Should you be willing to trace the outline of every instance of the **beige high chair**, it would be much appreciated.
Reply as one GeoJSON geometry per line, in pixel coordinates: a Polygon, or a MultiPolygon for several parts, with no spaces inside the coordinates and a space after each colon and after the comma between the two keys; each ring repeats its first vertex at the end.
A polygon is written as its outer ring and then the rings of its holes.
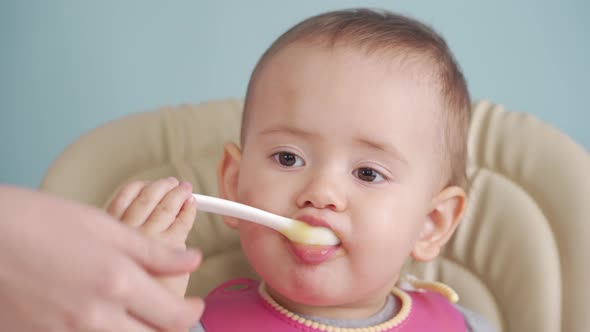
{"type": "MultiPolygon", "coordinates": [[[[527,114],[505,111],[500,107],[487,102],[481,102],[473,106],[473,117],[468,141],[469,161],[467,172],[471,183],[470,204],[460,227],[438,260],[414,267],[413,274],[423,279],[435,279],[451,285],[462,296],[459,303],[484,315],[501,331],[512,332],[539,331],[589,331],[590,322],[590,157],[587,151],[558,131],[527,114]]],[[[196,192],[217,196],[216,167],[222,153],[222,143],[227,140],[237,141],[242,105],[240,100],[223,100],[195,106],[188,105],[135,114],[106,124],[81,137],[61,154],[49,169],[41,185],[41,190],[103,208],[121,185],[135,179],[154,179],[171,175],[192,182],[196,192]]],[[[220,282],[238,276],[256,277],[241,252],[237,235],[223,224],[219,216],[200,213],[187,245],[199,247],[206,256],[201,268],[191,276],[189,294],[205,294],[220,282]]]]}

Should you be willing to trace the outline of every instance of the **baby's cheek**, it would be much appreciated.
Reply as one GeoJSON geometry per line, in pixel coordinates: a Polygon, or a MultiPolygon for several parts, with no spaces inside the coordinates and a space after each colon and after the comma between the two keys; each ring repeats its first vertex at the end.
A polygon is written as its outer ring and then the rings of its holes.
{"type": "Polygon", "coordinates": [[[377,265],[385,264],[390,265],[392,263],[396,265],[404,260],[411,250],[411,236],[409,230],[401,223],[396,223],[392,220],[379,220],[376,215],[372,222],[364,225],[364,227],[355,227],[354,232],[354,242],[351,248],[352,254],[364,264],[377,265]]]}
{"type": "Polygon", "coordinates": [[[243,249],[250,263],[258,273],[264,276],[272,273],[272,269],[277,267],[277,264],[284,260],[281,256],[282,248],[279,242],[279,234],[267,228],[250,222],[242,221],[240,227],[240,238],[243,249]],[[268,249],[272,247],[272,251],[268,249]]]}
{"type": "Polygon", "coordinates": [[[290,212],[286,207],[290,202],[288,198],[284,196],[282,192],[277,192],[274,185],[269,183],[261,182],[253,186],[245,186],[238,191],[238,196],[237,198],[239,202],[245,204],[273,213],[280,215],[290,212]]]}
{"type": "Polygon", "coordinates": [[[245,204],[249,204],[250,199],[252,191],[246,186],[241,186],[238,188],[237,195],[237,201],[245,204]]]}

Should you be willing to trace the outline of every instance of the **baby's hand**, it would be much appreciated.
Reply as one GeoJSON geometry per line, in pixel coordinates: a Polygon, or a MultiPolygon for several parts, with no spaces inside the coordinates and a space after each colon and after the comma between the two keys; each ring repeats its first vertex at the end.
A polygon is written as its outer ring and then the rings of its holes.
{"type": "MultiPolygon", "coordinates": [[[[196,204],[192,195],[192,185],[187,182],[180,182],[172,177],[151,182],[138,181],[128,184],[122,188],[108,206],[107,212],[124,223],[137,229],[146,236],[163,242],[175,248],[186,249],[185,241],[196,217],[196,204]]],[[[188,284],[189,274],[185,276],[161,279],[163,284],[180,296],[184,296],[188,284]]]]}

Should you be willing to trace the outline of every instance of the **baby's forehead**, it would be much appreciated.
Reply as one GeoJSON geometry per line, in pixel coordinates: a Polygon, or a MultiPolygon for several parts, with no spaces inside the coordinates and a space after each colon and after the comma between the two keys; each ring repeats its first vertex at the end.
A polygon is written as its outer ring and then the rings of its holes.
{"type": "MultiPolygon", "coordinates": [[[[243,131],[252,126],[259,129],[263,127],[270,126],[277,122],[296,125],[304,119],[312,118],[314,123],[341,123],[351,128],[350,135],[355,135],[355,129],[362,123],[370,123],[372,130],[382,129],[387,132],[393,129],[387,123],[411,123],[416,127],[427,128],[432,130],[440,126],[441,115],[444,111],[436,90],[416,84],[401,82],[394,85],[388,85],[363,81],[360,85],[368,85],[362,92],[352,89],[338,89],[321,92],[321,88],[309,87],[306,81],[293,80],[285,87],[285,81],[289,80],[284,76],[274,77],[275,81],[269,75],[269,80],[262,84],[255,97],[249,100],[249,105],[245,109],[243,131]],[[375,85],[375,91],[370,87],[375,85]]],[[[352,75],[349,80],[353,80],[357,76],[352,75]]],[[[306,124],[298,124],[303,128],[306,124]]]]}
{"type": "Polygon", "coordinates": [[[307,39],[295,41],[276,50],[269,54],[262,67],[266,66],[270,63],[275,63],[278,57],[285,62],[285,58],[297,61],[297,57],[289,56],[295,53],[299,55],[323,53],[334,56],[341,55],[347,55],[352,61],[363,62],[371,62],[384,68],[395,67],[400,67],[410,70],[424,72],[428,72],[439,71],[440,62],[432,55],[432,51],[425,47],[424,49],[412,47],[403,44],[397,45],[390,45],[387,47],[377,47],[370,44],[363,44],[355,40],[350,40],[349,42],[345,39],[335,43],[329,43],[319,38],[314,39],[307,39]]]}
{"type": "Polygon", "coordinates": [[[391,88],[402,90],[410,90],[417,86],[431,97],[441,100],[445,97],[440,78],[438,65],[425,54],[421,55],[408,53],[403,50],[372,51],[352,45],[342,44],[332,46],[318,43],[309,43],[301,41],[282,49],[271,57],[254,79],[250,93],[260,89],[259,93],[263,94],[269,90],[274,90],[278,87],[290,88],[293,92],[306,85],[311,80],[321,80],[327,77],[331,78],[330,84],[338,84],[349,79],[359,83],[361,90],[365,83],[387,85],[402,78],[405,83],[391,88]]]}
{"type": "MultiPolygon", "coordinates": [[[[408,84],[397,86],[398,90],[410,89],[410,85],[419,85],[420,90],[434,96],[437,100],[442,98],[440,86],[436,80],[433,61],[428,61],[427,57],[409,54],[402,49],[385,51],[362,48],[357,45],[344,43],[331,45],[314,40],[309,41],[298,41],[290,45],[285,46],[269,57],[257,73],[253,74],[252,80],[245,107],[245,113],[243,117],[242,132],[245,132],[251,121],[257,121],[264,118],[264,112],[272,112],[272,108],[260,107],[260,103],[266,103],[269,95],[275,97],[276,89],[290,90],[292,98],[305,98],[305,95],[297,94],[299,90],[304,90],[307,81],[291,80],[289,76],[296,76],[300,73],[292,70],[295,65],[301,64],[302,58],[305,58],[305,65],[322,68],[324,64],[329,65],[337,58],[346,57],[345,65],[340,68],[335,76],[342,78],[346,77],[354,79],[359,71],[351,70],[345,66],[357,68],[367,64],[382,72],[384,76],[391,75],[398,76],[402,74],[407,78],[408,84]],[[253,112],[257,112],[257,116],[249,116],[253,112]],[[322,56],[312,56],[318,53],[322,56]]],[[[326,75],[318,72],[317,75],[326,75]]]]}
{"type": "MultiPolygon", "coordinates": [[[[284,80],[287,76],[299,74],[288,69],[300,62],[303,57],[308,65],[321,68],[322,64],[330,65],[339,59],[346,58],[346,65],[340,68],[339,75],[347,76],[359,74],[354,69],[368,64],[382,72],[384,76],[388,75],[403,75],[414,82],[419,82],[422,87],[427,89],[434,88],[443,98],[442,83],[440,79],[441,64],[428,53],[402,47],[394,47],[379,49],[371,48],[366,45],[360,45],[356,43],[337,43],[332,45],[318,40],[302,40],[286,45],[268,57],[258,71],[251,76],[251,91],[255,90],[262,79],[267,87],[272,86],[284,80]],[[279,68],[286,69],[281,71],[279,75],[271,74],[279,68]]],[[[316,75],[324,75],[325,73],[319,71],[316,75]]]]}

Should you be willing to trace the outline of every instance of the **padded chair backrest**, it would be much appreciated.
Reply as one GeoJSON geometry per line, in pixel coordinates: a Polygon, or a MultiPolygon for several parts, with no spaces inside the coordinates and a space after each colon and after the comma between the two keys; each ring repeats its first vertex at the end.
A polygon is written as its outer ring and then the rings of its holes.
{"type": "MultiPolygon", "coordinates": [[[[411,273],[421,278],[443,281],[456,289],[461,296],[460,303],[486,316],[501,331],[585,331],[590,325],[590,316],[586,313],[590,305],[590,269],[586,256],[590,251],[590,158],[589,153],[558,131],[527,114],[505,111],[500,107],[487,102],[481,102],[474,106],[468,145],[469,156],[467,172],[471,185],[469,206],[461,225],[439,259],[425,264],[412,265],[411,273]]],[[[135,179],[151,180],[171,175],[193,183],[196,192],[217,196],[216,167],[222,155],[222,142],[238,140],[242,103],[238,100],[224,100],[193,106],[187,105],[134,114],[108,123],[81,137],[64,151],[50,167],[41,185],[41,190],[103,208],[122,184],[135,179]]],[[[200,269],[191,276],[188,293],[203,295],[225,279],[241,276],[256,277],[241,251],[237,235],[223,224],[220,216],[200,213],[187,245],[199,247],[203,251],[205,259],[200,269]]]]}

